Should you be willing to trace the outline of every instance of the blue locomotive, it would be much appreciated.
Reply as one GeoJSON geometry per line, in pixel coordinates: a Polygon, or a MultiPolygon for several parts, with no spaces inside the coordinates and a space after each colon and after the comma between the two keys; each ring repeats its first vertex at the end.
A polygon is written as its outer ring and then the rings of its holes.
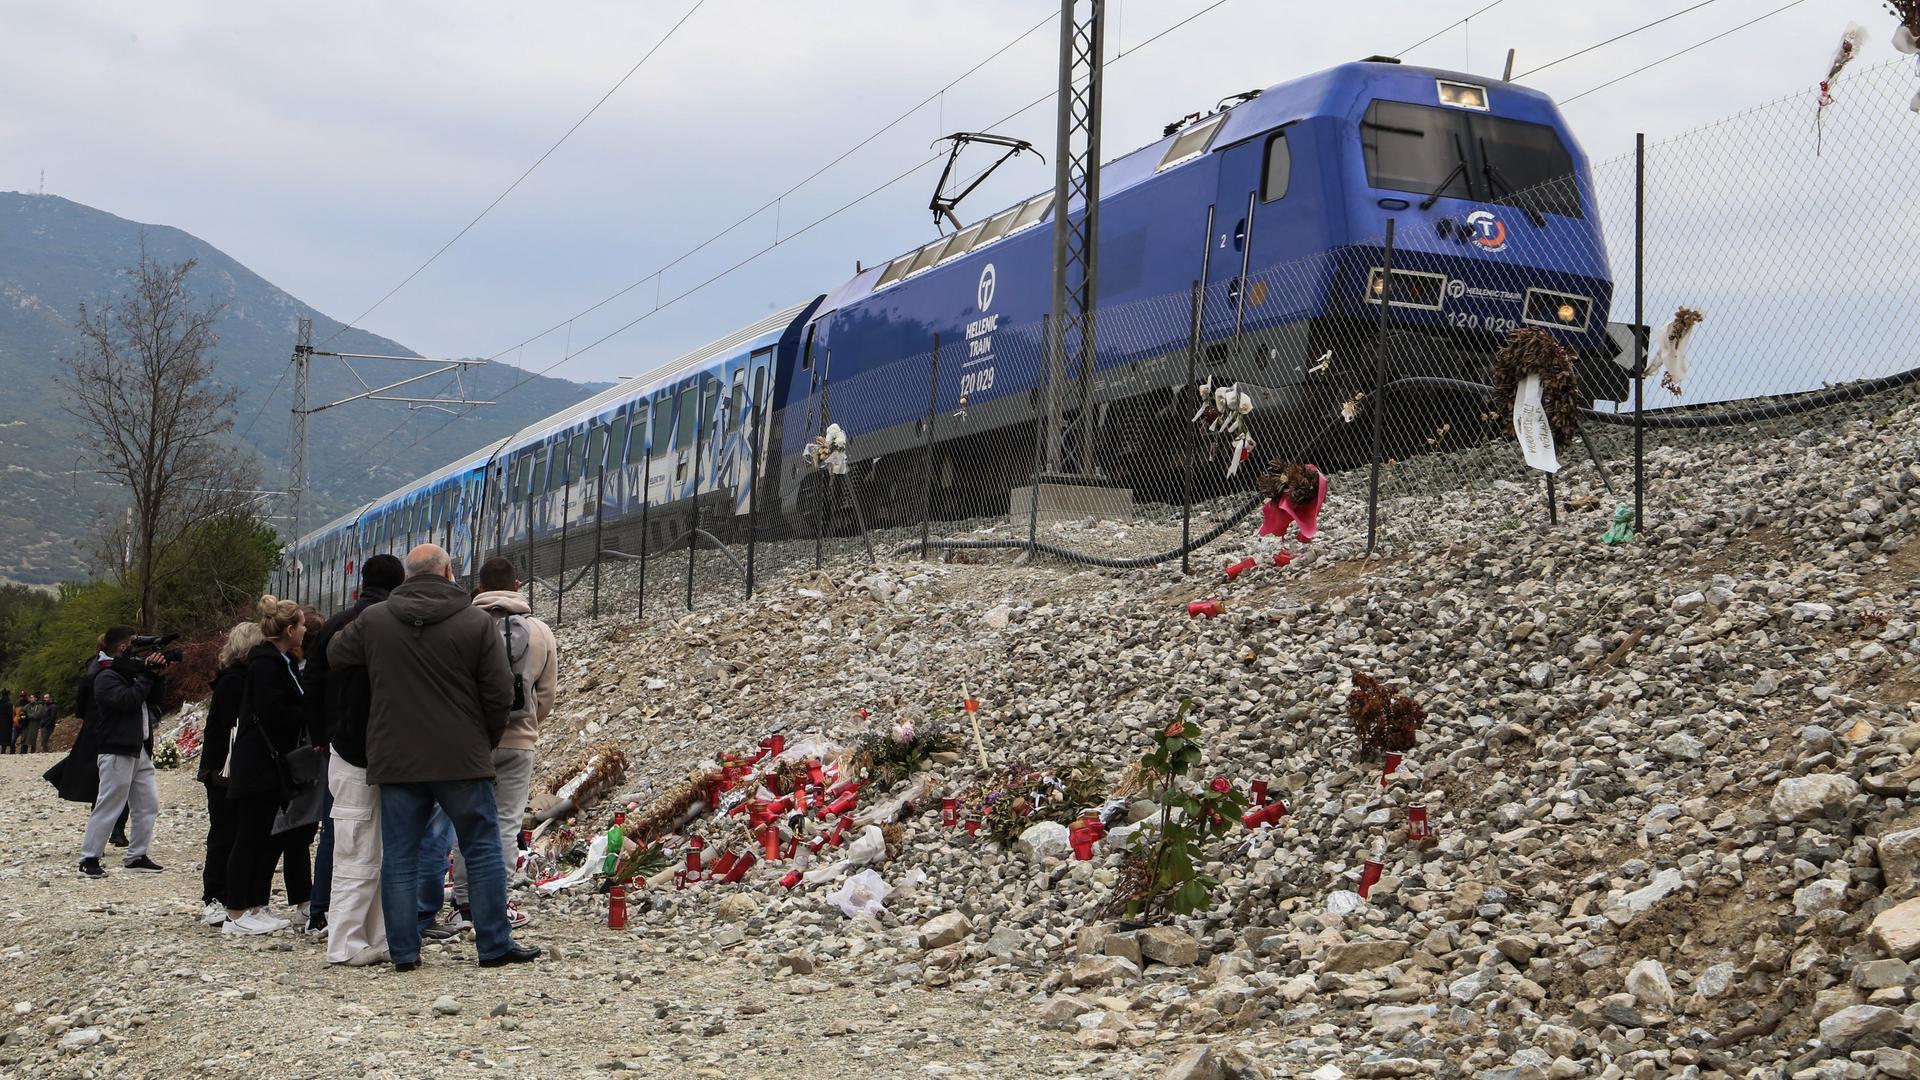
{"type": "MultiPolygon", "coordinates": [[[[1184,444],[1181,412],[1191,412],[1190,363],[1197,378],[1236,382],[1256,397],[1255,427],[1266,450],[1286,454],[1372,380],[1380,300],[1394,300],[1386,359],[1391,375],[1444,375],[1484,383],[1492,348],[1513,327],[1543,326],[1576,353],[1584,395],[1620,401],[1630,384],[1607,326],[1612,286],[1586,158],[1549,97],[1518,85],[1373,57],[1294,80],[1170,128],[1163,138],[1102,166],[1097,349],[1071,400],[1074,425],[1091,435],[1087,464],[1128,487],[1151,489],[1184,444]],[[1395,220],[1391,276],[1381,274],[1388,220],[1395,220]]],[[[1006,491],[1029,476],[1036,419],[1042,412],[1053,194],[1032,197],[857,275],[811,301],[766,318],[517,433],[301,538],[295,550],[302,594],[344,599],[359,558],[429,539],[444,543],[468,573],[481,551],[514,553],[537,574],[588,564],[595,549],[633,553],[681,538],[695,515],[714,536],[790,520],[798,530],[819,526],[827,474],[806,462],[805,448],[832,423],[846,432],[849,465],[879,524],[890,507],[917,514],[932,445],[935,514],[1004,513],[1006,491]]],[[[1456,420],[1465,439],[1482,405],[1476,398],[1422,413],[1456,420]]],[[[1433,445],[1432,432],[1405,424],[1399,439],[1433,445]]],[[[1338,465],[1342,450],[1321,445],[1318,458],[1338,465]]]]}

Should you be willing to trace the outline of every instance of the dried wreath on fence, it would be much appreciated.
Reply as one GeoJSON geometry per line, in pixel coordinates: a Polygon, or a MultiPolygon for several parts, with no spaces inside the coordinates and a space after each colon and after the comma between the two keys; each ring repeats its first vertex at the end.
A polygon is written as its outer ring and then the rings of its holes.
{"type": "Polygon", "coordinates": [[[1365,673],[1355,673],[1346,708],[1348,717],[1353,721],[1358,743],[1358,755],[1365,760],[1385,752],[1404,753],[1414,746],[1419,725],[1426,715],[1424,709],[1408,695],[1397,692],[1365,673]]]}
{"type": "Polygon", "coordinates": [[[1687,344],[1695,328],[1705,317],[1698,309],[1680,307],[1664,330],[1650,366],[1652,370],[1661,371],[1660,385],[1676,396],[1681,396],[1683,383],[1687,373],[1687,344]]]}
{"type": "Polygon", "coordinates": [[[1304,506],[1313,502],[1319,495],[1320,471],[1312,465],[1275,458],[1257,478],[1256,485],[1261,497],[1270,502],[1291,501],[1294,505],[1304,506]]]}
{"type": "Polygon", "coordinates": [[[1489,410],[1481,419],[1497,422],[1504,415],[1511,433],[1513,407],[1520,383],[1529,375],[1540,377],[1542,399],[1557,450],[1569,445],[1578,432],[1579,389],[1574,369],[1574,353],[1556,341],[1544,330],[1529,327],[1512,330],[1493,358],[1493,384],[1489,410]]]}

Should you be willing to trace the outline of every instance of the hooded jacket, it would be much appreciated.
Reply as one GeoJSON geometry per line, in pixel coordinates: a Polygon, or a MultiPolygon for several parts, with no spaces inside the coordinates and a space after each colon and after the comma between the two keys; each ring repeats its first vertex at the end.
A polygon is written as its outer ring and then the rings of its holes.
{"type": "Polygon", "coordinates": [[[315,725],[332,751],[350,764],[362,769],[366,768],[366,730],[370,706],[370,697],[364,666],[334,672],[327,653],[328,647],[341,630],[374,605],[385,601],[390,590],[363,584],[359,599],[351,606],[333,615],[305,646],[307,661],[304,674],[310,696],[310,706],[317,709],[319,718],[315,725]]]}
{"type": "Polygon", "coordinates": [[[92,678],[91,721],[97,724],[96,749],[99,754],[134,756],[142,752],[151,755],[153,727],[161,715],[159,704],[163,690],[163,681],[149,672],[139,660],[122,657],[112,663],[98,667],[92,678]]]}
{"type": "Polygon", "coordinates": [[[488,591],[477,594],[472,601],[474,606],[485,610],[493,617],[496,634],[508,616],[519,616],[501,638],[508,651],[510,668],[524,676],[526,701],[522,709],[511,711],[506,730],[499,743],[501,749],[534,750],[543,722],[551,713],[555,695],[558,662],[557,647],[551,630],[542,620],[529,616],[530,606],[518,591],[488,591]]]}
{"type": "Polygon", "coordinates": [[[349,668],[364,667],[368,678],[370,705],[366,736],[367,784],[422,783],[493,778],[492,751],[503,735],[512,701],[512,679],[503,642],[489,614],[473,606],[466,591],[438,575],[415,575],[393,591],[384,603],[372,605],[334,636],[328,647],[329,679],[349,668]]]}

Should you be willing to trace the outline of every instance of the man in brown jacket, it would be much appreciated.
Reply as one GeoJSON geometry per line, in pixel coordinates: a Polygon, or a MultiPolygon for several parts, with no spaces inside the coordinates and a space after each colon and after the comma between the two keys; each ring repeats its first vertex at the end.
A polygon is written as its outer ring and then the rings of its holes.
{"type": "Polygon", "coordinates": [[[480,965],[488,967],[534,960],[541,951],[514,943],[506,911],[506,886],[493,792],[493,752],[505,730],[513,699],[513,678],[495,622],[454,583],[450,558],[440,547],[426,543],[408,552],[405,583],[340,631],[327,647],[331,671],[365,667],[371,697],[366,739],[367,783],[380,787],[382,834],[381,898],[391,960],[398,971],[418,968],[420,943],[416,900],[420,844],[435,805],[439,805],[453,825],[469,872],[480,965]]]}
{"type": "MultiPolygon", "coordinates": [[[[537,741],[541,727],[552,711],[557,679],[558,655],[553,632],[543,621],[532,616],[513,562],[505,557],[493,557],[480,566],[478,591],[472,605],[489,613],[506,648],[509,665],[517,683],[518,700],[509,717],[506,731],[493,753],[495,801],[507,880],[512,883],[518,835],[530,793],[537,741]]],[[[463,859],[455,858],[455,906],[449,928],[464,929],[471,921],[469,885],[463,859]]],[[[528,919],[509,903],[508,918],[514,928],[523,925],[528,919]]]]}

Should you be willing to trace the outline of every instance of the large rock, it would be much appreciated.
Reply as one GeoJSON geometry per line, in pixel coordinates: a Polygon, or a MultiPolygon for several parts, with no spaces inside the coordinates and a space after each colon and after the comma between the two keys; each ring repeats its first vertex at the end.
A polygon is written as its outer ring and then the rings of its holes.
{"type": "Polygon", "coordinates": [[[1871,944],[1891,956],[1910,961],[1920,956],[1920,897],[1903,902],[1879,914],[1872,922],[1868,937],[1871,944]]]}
{"type": "Polygon", "coordinates": [[[1782,780],[1776,787],[1769,805],[1773,817],[1779,821],[1795,821],[1832,813],[1843,807],[1858,791],[1858,784],[1851,778],[1842,774],[1822,773],[1782,780]]]}
{"type": "Polygon", "coordinates": [[[1221,1080],[1222,1066],[1210,1047],[1203,1045],[1190,1050],[1176,1059],[1163,1075],[1162,1080],[1221,1080]]]}
{"type": "Polygon", "coordinates": [[[1093,1011],[1093,1006],[1077,996],[1065,992],[1055,995],[1042,1006],[1039,1013],[1041,1024],[1050,1027],[1071,1027],[1079,1016],[1093,1011]]]}
{"type": "Polygon", "coordinates": [[[743,892],[736,892],[726,897],[715,906],[715,913],[722,919],[729,922],[743,922],[758,910],[758,902],[753,895],[743,892]]]}
{"type": "Polygon", "coordinates": [[[1169,927],[1148,927],[1137,932],[1141,952],[1146,959],[1172,966],[1186,966],[1197,962],[1199,953],[1199,944],[1197,940],[1185,932],[1169,927]]]}
{"type": "Polygon", "coordinates": [[[1382,1005],[1373,1012],[1371,1030],[1376,1033],[1387,1036],[1396,1036],[1433,1018],[1437,1011],[1437,1006],[1430,1004],[1408,1006],[1382,1005]]]}
{"type": "Polygon", "coordinates": [[[1646,958],[1635,964],[1626,977],[1625,986],[1640,1004],[1666,1011],[1673,1007],[1674,993],[1663,965],[1656,959],[1646,958]]]}
{"type": "Polygon", "coordinates": [[[962,940],[972,931],[971,921],[963,914],[958,912],[948,912],[930,920],[921,927],[919,934],[919,946],[924,949],[934,949],[962,940]]]}
{"type": "Polygon", "coordinates": [[[1840,1010],[1819,1023],[1819,1037],[1823,1046],[1831,1050],[1845,1050],[1869,1038],[1898,1030],[1903,1014],[1892,1009],[1869,1005],[1856,1005],[1840,1010]]]}
{"type": "Polygon", "coordinates": [[[1130,980],[1138,978],[1140,971],[1139,967],[1128,960],[1118,957],[1101,956],[1084,958],[1074,965],[1070,973],[1070,980],[1076,987],[1093,987],[1119,980],[1130,980]]]}
{"type": "Polygon", "coordinates": [[[1684,877],[1678,869],[1668,868],[1657,872],[1647,886],[1626,894],[1613,903],[1606,912],[1609,919],[1618,925],[1624,926],[1637,916],[1648,910],[1684,885],[1684,877]]]}
{"type": "Polygon", "coordinates": [[[1021,833],[1015,844],[1016,850],[1032,861],[1039,862],[1051,858],[1064,858],[1072,854],[1068,826],[1057,822],[1039,822],[1030,826],[1021,833]]]}
{"type": "Polygon", "coordinates": [[[1794,893],[1793,900],[1796,916],[1808,917],[1828,909],[1842,907],[1846,886],[1845,882],[1828,879],[1819,879],[1799,889],[1794,893]]]}
{"type": "Polygon", "coordinates": [[[1408,946],[1403,941],[1376,940],[1341,943],[1330,948],[1322,965],[1323,971],[1346,974],[1372,970],[1397,962],[1405,956],[1408,946]]]}
{"type": "Polygon", "coordinates": [[[1884,879],[1884,894],[1897,901],[1913,898],[1920,889],[1920,829],[1910,829],[1887,834],[1879,838],[1878,855],[1884,879]]]}
{"type": "Polygon", "coordinates": [[[1124,958],[1139,966],[1144,966],[1144,960],[1138,935],[1132,932],[1114,932],[1106,935],[1100,949],[1104,955],[1124,958]]]}

